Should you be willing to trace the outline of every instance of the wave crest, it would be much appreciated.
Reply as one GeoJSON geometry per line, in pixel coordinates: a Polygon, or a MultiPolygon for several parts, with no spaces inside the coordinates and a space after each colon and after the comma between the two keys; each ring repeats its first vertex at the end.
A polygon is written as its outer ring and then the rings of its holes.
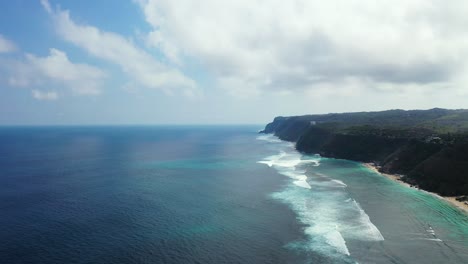
{"type": "Polygon", "coordinates": [[[306,225],[304,232],[309,237],[306,248],[316,252],[320,252],[327,256],[340,258],[351,255],[346,244],[347,239],[366,241],[381,241],[385,239],[376,226],[371,222],[369,217],[361,207],[358,202],[351,198],[346,190],[347,186],[343,181],[318,173],[310,173],[316,167],[320,166],[321,159],[320,155],[308,156],[301,155],[292,146],[274,141],[269,138],[264,138],[260,140],[270,140],[278,147],[279,153],[265,158],[257,163],[268,165],[282,175],[292,179],[291,184],[284,189],[271,196],[286,203],[296,212],[300,221],[306,225]]]}

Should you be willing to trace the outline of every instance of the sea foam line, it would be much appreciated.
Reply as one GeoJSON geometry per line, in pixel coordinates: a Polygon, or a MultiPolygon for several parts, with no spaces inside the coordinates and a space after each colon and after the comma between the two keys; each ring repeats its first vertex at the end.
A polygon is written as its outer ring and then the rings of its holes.
{"type": "Polygon", "coordinates": [[[292,185],[281,191],[273,194],[273,197],[289,204],[298,215],[298,219],[308,226],[303,230],[309,238],[309,248],[314,251],[321,252],[330,256],[342,255],[349,257],[350,253],[346,243],[346,238],[350,238],[363,241],[380,241],[385,239],[377,228],[371,221],[369,217],[361,207],[354,199],[350,198],[345,190],[347,186],[344,182],[319,173],[312,178],[306,176],[306,171],[300,167],[304,165],[313,166],[320,166],[320,156],[318,155],[304,159],[302,155],[296,151],[292,145],[282,144],[277,138],[270,136],[268,137],[259,137],[258,139],[270,142],[278,146],[280,152],[276,155],[269,156],[257,162],[273,168],[280,174],[292,179],[292,185]],[[311,192],[303,190],[311,188],[311,192]]]}

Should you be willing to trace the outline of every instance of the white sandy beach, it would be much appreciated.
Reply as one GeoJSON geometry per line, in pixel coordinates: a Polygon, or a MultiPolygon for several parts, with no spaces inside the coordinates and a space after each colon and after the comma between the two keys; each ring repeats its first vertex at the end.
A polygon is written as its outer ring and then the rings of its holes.
{"type": "MultiPolygon", "coordinates": [[[[376,166],[374,164],[370,163],[363,163],[367,168],[380,174],[407,187],[412,188],[416,188],[401,180],[401,176],[399,175],[389,174],[380,172],[376,166]]],[[[438,194],[430,192],[427,192],[435,196],[448,202],[468,214],[468,203],[456,200],[457,197],[452,197],[442,196],[438,194]]],[[[424,190],[419,189],[423,192],[424,190]]]]}

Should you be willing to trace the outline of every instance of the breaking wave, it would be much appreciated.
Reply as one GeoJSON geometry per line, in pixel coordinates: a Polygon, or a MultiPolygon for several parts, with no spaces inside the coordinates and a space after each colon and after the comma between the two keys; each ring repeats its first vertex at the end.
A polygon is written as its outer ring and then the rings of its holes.
{"type": "MultiPolygon", "coordinates": [[[[366,241],[381,241],[385,239],[376,226],[370,221],[369,217],[361,207],[358,202],[353,199],[346,190],[347,186],[345,182],[338,180],[326,175],[314,172],[314,167],[320,166],[321,159],[319,155],[310,156],[302,155],[294,149],[293,145],[279,140],[271,135],[264,135],[257,138],[277,145],[277,154],[266,157],[258,162],[274,169],[279,173],[291,179],[290,183],[282,190],[272,194],[272,197],[288,204],[296,213],[299,219],[305,226],[304,231],[308,238],[305,243],[300,243],[301,248],[319,253],[331,258],[350,259],[353,253],[349,251],[346,240],[366,241]]],[[[298,248],[298,242],[294,246],[298,248]]]]}

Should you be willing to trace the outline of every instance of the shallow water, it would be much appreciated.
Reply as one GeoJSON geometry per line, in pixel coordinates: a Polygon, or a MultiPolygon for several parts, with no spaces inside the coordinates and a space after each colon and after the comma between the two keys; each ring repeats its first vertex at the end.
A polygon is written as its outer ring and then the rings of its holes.
{"type": "Polygon", "coordinates": [[[309,249],[314,252],[322,255],[331,263],[351,263],[355,262],[364,263],[468,263],[468,216],[439,198],[426,192],[404,186],[368,169],[360,163],[349,161],[323,158],[319,156],[302,155],[296,152],[292,144],[278,141],[270,135],[257,137],[275,146],[279,154],[265,157],[260,163],[267,164],[280,173],[292,179],[286,187],[274,193],[273,197],[289,205],[297,214],[300,221],[307,226],[304,230],[308,240],[293,244],[295,248],[309,249]],[[296,183],[298,179],[307,182],[308,186],[296,183]]]}

